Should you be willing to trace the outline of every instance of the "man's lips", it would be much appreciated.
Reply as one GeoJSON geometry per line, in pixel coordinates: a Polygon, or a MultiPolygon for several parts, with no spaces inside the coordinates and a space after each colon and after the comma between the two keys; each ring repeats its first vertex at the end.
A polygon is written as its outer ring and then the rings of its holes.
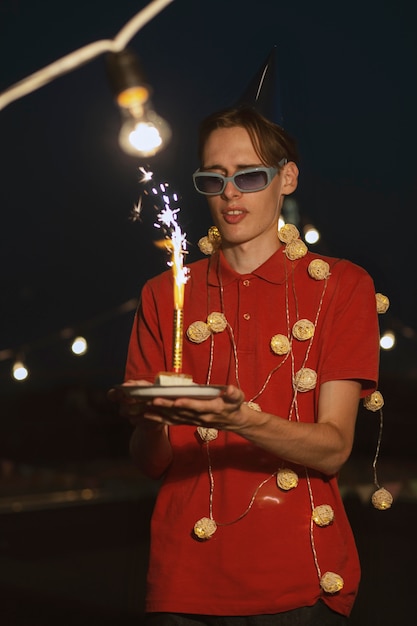
{"type": "Polygon", "coordinates": [[[222,211],[222,215],[225,221],[230,224],[235,224],[241,221],[246,216],[247,212],[246,209],[234,207],[236,208],[229,208],[222,211]]]}

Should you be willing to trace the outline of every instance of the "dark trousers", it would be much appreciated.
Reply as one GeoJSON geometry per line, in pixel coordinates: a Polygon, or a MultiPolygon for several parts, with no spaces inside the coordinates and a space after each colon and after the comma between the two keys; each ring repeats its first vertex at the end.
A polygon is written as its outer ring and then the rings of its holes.
{"type": "Polygon", "coordinates": [[[147,613],[145,620],[146,626],[346,626],[348,622],[348,618],[331,610],[323,603],[320,600],[317,604],[311,607],[305,607],[281,613],[269,615],[245,616],[220,616],[162,613],[147,613]]]}

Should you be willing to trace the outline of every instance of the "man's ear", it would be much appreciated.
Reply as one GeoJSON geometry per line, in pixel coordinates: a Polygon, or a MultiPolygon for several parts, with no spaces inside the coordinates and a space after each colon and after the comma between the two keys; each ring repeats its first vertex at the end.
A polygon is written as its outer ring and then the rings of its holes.
{"type": "Polygon", "coordinates": [[[298,179],[299,171],[297,166],[294,161],[289,161],[284,167],[282,172],[283,180],[283,185],[282,192],[284,195],[288,195],[294,192],[298,185],[298,179]]]}

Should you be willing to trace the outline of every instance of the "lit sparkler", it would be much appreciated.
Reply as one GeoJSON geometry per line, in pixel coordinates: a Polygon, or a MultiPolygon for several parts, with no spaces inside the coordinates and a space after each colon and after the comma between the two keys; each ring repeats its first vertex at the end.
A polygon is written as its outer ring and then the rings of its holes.
{"type": "MultiPolygon", "coordinates": [[[[169,183],[160,183],[159,187],[152,186],[151,191],[158,201],[154,206],[157,211],[157,221],[153,226],[164,229],[165,237],[161,244],[170,254],[168,266],[172,268],[173,278],[173,295],[174,311],[173,334],[173,345],[172,368],[174,373],[182,373],[183,322],[184,297],[185,285],[188,279],[189,268],[184,267],[183,260],[186,253],[186,234],[182,232],[177,220],[177,216],[180,210],[179,208],[171,208],[171,200],[178,203],[178,197],[175,193],[170,197],[168,191],[169,183]]],[[[152,181],[153,173],[141,167],[139,169],[142,175],[141,182],[145,184],[152,181]]],[[[142,208],[142,199],[140,199],[132,212],[132,220],[139,219],[142,208]]],[[[149,195],[148,189],[144,194],[149,195]]]]}

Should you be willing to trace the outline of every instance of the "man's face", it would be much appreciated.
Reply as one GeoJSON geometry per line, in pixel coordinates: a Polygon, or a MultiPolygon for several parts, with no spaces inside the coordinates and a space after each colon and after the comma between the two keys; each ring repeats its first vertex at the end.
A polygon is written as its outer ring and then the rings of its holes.
{"type": "MultiPolygon", "coordinates": [[[[208,202],[214,223],[219,229],[221,233],[223,246],[234,246],[253,241],[263,244],[269,242],[278,243],[277,228],[282,202],[283,182],[282,174],[277,174],[273,178],[269,186],[260,191],[245,193],[238,190],[230,180],[221,194],[208,197],[208,202]]],[[[212,171],[229,177],[238,171],[249,167],[264,166],[256,153],[248,133],[243,127],[220,128],[212,132],[205,145],[203,153],[203,161],[201,169],[205,171],[212,171]]]]}

